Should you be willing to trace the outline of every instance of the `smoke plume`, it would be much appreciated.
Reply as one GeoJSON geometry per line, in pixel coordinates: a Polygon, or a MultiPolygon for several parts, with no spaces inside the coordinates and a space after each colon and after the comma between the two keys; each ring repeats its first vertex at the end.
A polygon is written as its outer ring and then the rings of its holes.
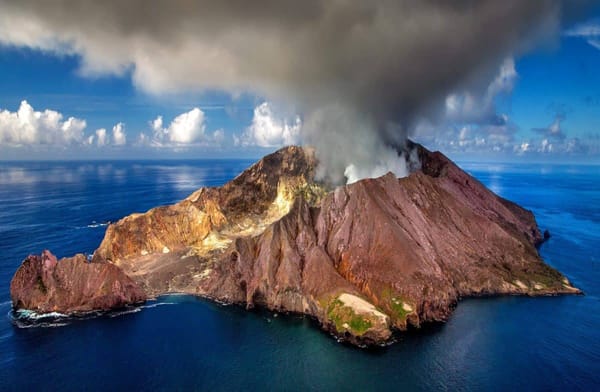
{"type": "Polygon", "coordinates": [[[455,90],[479,91],[482,96],[504,58],[518,54],[558,31],[563,4],[557,0],[524,1],[520,0],[460,0],[352,1],[282,0],[166,1],[148,2],[143,0],[113,1],[0,1],[0,43],[80,56],[82,75],[130,74],[137,88],[156,94],[213,90],[255,94],[289,107],[303,116],[303,139],[316,146],[323,178],[338,183],[392,170],[400,177],[407,172],[406,157],[397,155],[416,123],[424,117],[433,122],[442,115],[445,98],[455,90]]]}

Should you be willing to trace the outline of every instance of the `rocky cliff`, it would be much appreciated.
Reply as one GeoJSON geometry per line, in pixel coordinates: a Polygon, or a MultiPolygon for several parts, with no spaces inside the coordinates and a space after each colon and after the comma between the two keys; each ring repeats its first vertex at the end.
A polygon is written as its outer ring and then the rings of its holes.
{"type": "Polygon", "coordinates": [[[32,255],[25,259],[12,280],[11,285],[11,296],[14,308],[31,310],[40,313],[58,312],[63,313],[81,313],[106,310],[122,307],[128,304],[146,301],[146,295],[142,289],[119,268],[109,263],[89,263],[83,254],[59,260],[47,250],[40,255],[32,255]]]}
{"type": "MultiPolygon", "coordinates": [[[[311,315],[335,335],[357,344],[376,344],[388,341],[394,331],[419,326],[425,322],[446,320],[459,299],[468,296],[491,295],[546,295],[580,293],[566,278],[541,260],[536,249],[542,238],[532,213],[494,194],[439,152],[431,152],[418,145],[409,145],[418,152],[422,167],[405,178],[398,179],[392,174],[333,189],[314,181],[316,162],[312,150],[289,146],[267,156],[221,188],[201,188],[176,205],[153,209],[143,214],[133,214],[110,226],[88,269],[70,269],[67,278],[77,292],[88,287],[86,282],[105,281],[104,285],[118,283],[132,291],[113,291],[111,307],[164,293],[183,292],[228,302],[311,315]],[[118,271],[125,276],[96,275],[96,269],[118,271]]],[[[14,307],[69,312],[97,307],[94,296],[76,296],[81,300],[63,302],[63,297],[53,294],[52,283],[44,283],[47,293],[42,296],[33,276],[44,276],[41,272],[29,273],[31,261],[26,260],[16,273],[11,288],[14,307]]]]}

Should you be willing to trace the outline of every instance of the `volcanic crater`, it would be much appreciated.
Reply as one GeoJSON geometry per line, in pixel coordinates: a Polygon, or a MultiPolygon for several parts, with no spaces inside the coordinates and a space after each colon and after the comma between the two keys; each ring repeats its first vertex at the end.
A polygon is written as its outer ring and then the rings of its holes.
{"type": "Polygon", "coordinates": [[[316,158],[313,150],[292,145],[266,156],[222,187],[202,188],[178,203],[130,215],[109,226],[102,242],[89,261],[82,255],[57,260],[49,251],[27,257],[14,275],[10,290],[14,310],[25,309],[40,313],[58,312],[69,315],[116,309],[167,293],[187,293],[223,302],[310,315],[335,336],[356,345],[387,344],[395,332],[448,319],[457,302],[464,297],[496,295],[539,295],[581,294],[561,273],[544,263],[536,249],[544,239],[531,212],[493,193],[439,152],[431,152],[416,143],[409,143],[407,148],[417,153],[421,165],[407,177],[397,179],[392,173],[335,188],[315,180],[316,158]]]}

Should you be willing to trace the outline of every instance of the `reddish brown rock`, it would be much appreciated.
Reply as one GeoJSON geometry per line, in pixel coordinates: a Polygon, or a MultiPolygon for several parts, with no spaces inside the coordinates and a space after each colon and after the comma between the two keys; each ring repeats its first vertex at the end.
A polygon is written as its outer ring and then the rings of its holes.
{"type": "Polygon", "coordinates": [[[84,255],[79,254],[73,257],[59,260],[49,251],[45,251],[40,255],[31,255],[24,260],[12,279],[10,289],[11,298],[15,309],[27,309],[40,313],[57,312],[65,314],[75,314],[98,310],[102,311],[123,307],[127,305],[144,301],[146,296],[136,283],[123,273],[117,266],[106,263],[88,263],[84,255]]]}
{"type": "MultiPolygon", "coordinates": [[[[129,216],[110,226],[93,259],[98,265],[117,265],[150,296],[173,292],[189,293],[222,301],[310,315],[318,319],[327,330],[355,344],[379,344],[389,340],[394,329],[401,330],[427,322],[447,320],[459,298],[469,296],[492,295],[547,295],[579,293],[566,278],[541,260],[535,246],[543,240],[532,213],[494,194],[437,151],[433,153],[418,145],[409,144],[409,149],[417,149],[422,168],[400,180],[390,173],[377,179],[367,179],[331,190],[314,180],[316,161],[311,151],[296,147],[288,147],[266,157],[223,187],[201,189],[180,203],[129,216]]],[[[25,294],[23,307],[40,305],[38,294],[25,294]]],[[[74,274],[67,279],[81,279],[74,274]]]]}

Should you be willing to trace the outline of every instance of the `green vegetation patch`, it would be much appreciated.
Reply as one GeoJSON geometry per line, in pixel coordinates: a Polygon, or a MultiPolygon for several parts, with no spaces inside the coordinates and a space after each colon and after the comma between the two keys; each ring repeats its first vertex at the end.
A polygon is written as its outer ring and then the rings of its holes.
{"type": "Polygon", "coordinates": [[[391,288],[385,288],[382,293],[382,298],[387,302],[388,302],[395,318],[402,320],[406,320],[407,316],[414,311],[412,306],[407,302],[405,298],[398,294],[393,292],[391,288]]]}
{"type": "Polygon", "coordinates": [[[336,330],[341,333],[349,330],[353,335],[360,336],[367,332],[372,326],[372,322],[366,316],[356,314],[352,308],[346,305],[340,300],[337,298],[329,304],[328,311],[328,318],[334,323],[336,330]]]}
{"type": "Polygon", "coordinates": [[[390,304],[392,309],[396,315],[399,319],[405,319],[410,312],[405,307],[405,303],[399,298],[395,297],[391,299],[390,304]]]}
{"type": "Polygon", "coordinates": [[[564,277],[556,270],[544,264],[540,263],[540,264],[524,269],[516,269],[509,272],[509,275],[506,280],[511,281],[519,280],[532,289],[535,289],[535,284],[541,285],[544,288],[558,288],[562,287],[564,277]]]}

